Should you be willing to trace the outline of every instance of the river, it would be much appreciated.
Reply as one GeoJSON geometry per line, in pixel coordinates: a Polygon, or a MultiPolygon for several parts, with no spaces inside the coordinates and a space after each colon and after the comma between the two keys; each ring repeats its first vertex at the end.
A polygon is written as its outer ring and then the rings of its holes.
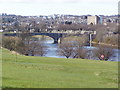
{"type": "MultiPolygon", "coordinates": [[[[62,58],[66,58],[63,56],[58,55],[56,51],[58,48],[58,44],[53,44],[54,41],[52,40],[46,40],[45,42],[44,40],[44,44],[48,47],[47,55],[46,53],[45,57],[49,57],[62,58]]],[[[120,61],[119,59],[120,59],[119,53],[120,55],[120,50],[116,49],[113,49],[114,53],[112,57],[109,57],[111,58],[107,61],[120,61]]],[[[88,50],[92,49],[90,50],[92,50],[96,48],[97,47],[91,47],[91,48],[88,46],[83,47],[88,50]]],[[[91,58],[91,59],[98,60],[100,59],[93,57],[91,57],[91,58]]]]}

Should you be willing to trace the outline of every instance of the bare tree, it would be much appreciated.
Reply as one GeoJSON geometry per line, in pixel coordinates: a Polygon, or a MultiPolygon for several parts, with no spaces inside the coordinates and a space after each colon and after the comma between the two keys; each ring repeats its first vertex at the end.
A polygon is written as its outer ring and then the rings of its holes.
{"type": "Polygon", "coordinates": [[[114,45],[118,45],[118,35],[116,34],[114,35],[106,36],[102,36],[104,37],[103,42],[104,43],[114,45]]]}
{"type": "Polygon", "coordinates": [[[103,36],[105,36],[107,32],[106,29],[107,28],[101,27],[95,30],[97,31],[95,39],[99,42],[102,42],[103,40],[103,36]]]}
{"type": "Polygon", "coordinates": [[[2,46],[5,48],[9,49],[10,51],[15,50],[16,46],[16,41],[18,41],[18,38],[14,37],[3,37],[2,40],[3,41],[2,46]]]}
{"type": "Polygon", "coordinates": [[[86,53],[85,55],[86,52],[83,47],[85,45],[86,41],[86,37],[78,37],[74,39],[68,38],[63,39],[62,42],[59,47],[58,51],[61,56],[65,56],[67,58],[71,57],[74,58],[86,58],[86,53]]]}
{"type": "Polygon", "coordinates": [[[41,22],[38,27],[40,28],[42,32],[45,32],[45,30],[47,27],[46,23],[45,22],[41,22]]]}
{"type": "Polygon", "coordinates": [[[97,49],[93,50],[94,56],[99,58],[101,60],[105,60],[106,61],[113,55],[113,51],[112,48],[109,48],[106,46],[99,45],[97,49]]]}
{"type": "Polygon", "coordinates": [[[47,52],[47,48],[44,44],[37,41],[32,41],[32,43],[30,43],[30,53],[32,56],[37,55],[44,56],[47,52]]]}
{"type": "Polygon", "coordinates": [[[18,52],[27,56],[32,55],[32,56],[37,55],[44,56],[46,54],[47,48],[42,42],[43,41],[35,41],[33,37],[31,37],[31,35],[29,31],[27,32],[23,32],[19,35],[18,35],[20,39],[20,41],[18,42],[20,42],[18,46],[17,45],[17,50],[18,52]]]}
{"type": "Polygon", "coordinates": [[[59,46],[58,53],[59,55],[64,56],[67,58],[70,58],[68,57],[72,56],[73,50],[74,52],[73,45],[71,42],[62,42],[59,46]]]}
{"type": "Polygon", "coordinates": [[[73,53],[73,58],[80,58],[85,59],[87,56],[86,52],[88,52],[83,48],[78,48],[80,49],[75,49],[73,53]]]}
{"type": "Polygon", "coordinates": [[[84,36],[77,38],[74,42],[74,47],[73,58],[82,58],[83,59],[87,57],[87,53],[86,55],[87,52],[84,48],[85,45],[87,41],[87,38],[84,36]]]}

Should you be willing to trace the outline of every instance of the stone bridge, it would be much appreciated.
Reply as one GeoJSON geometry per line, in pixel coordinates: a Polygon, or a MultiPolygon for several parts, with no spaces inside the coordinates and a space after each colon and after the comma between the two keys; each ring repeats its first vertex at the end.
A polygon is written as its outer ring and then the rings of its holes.
{"type": "MultiPolygon", "coordinates": [[[[41,35],[45,35],[50,37],[54,39],[54,43],[58,43],[58,40],[64,36],[64,35],[68,35],[65,33],[29,33],[30,36],[41,35]]],[[[4,36],[16,36],[20,34],[21,33],[4,33],[4,36]]]]}

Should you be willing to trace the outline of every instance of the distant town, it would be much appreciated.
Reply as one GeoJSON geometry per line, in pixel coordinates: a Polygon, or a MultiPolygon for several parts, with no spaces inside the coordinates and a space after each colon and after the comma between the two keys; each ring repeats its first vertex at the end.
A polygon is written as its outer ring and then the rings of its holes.
{"type": "Polygon", "coordinates": [[[47,33],[68,33],[73,34],[71,33],[78,34],[85,34],[89,36],[90,32],[91,34],[91,31],[94,36],[93,41],[98,42],[103,42],[107,43],[105,40],[107,39],[108,43],[113,44],[113,45],[117,45],[118,34],[120,33],[118,29],[119,23],[120,22],[118,16],[119,15],[113,15],[109,16],[99,15],[91,16],[93,15],[80,15],[82,16],[76,15],[63,15],[57,14],[45,16],[42,15],[38,16],[25,16],[10,14],[3,13],[0,15],[1,17],[1,27],[2,27],[0,31],[3,32],[12,32],[16,33],[17,32],[28,31],[32,33],[32,32],[47,33]]]}
{"type": "Polygon", "coordinates": [[[41,16],[25,16],[10,14],[8,14],[4,13],[0,15],[2,18],[2,30],[5,31],[12,31],[10,32],[15,31],[13,32],[17,31],[14,29],[13,31],[12,26],[10,29],[10,26],[18,25],[22,25],[32,27],[30,28],[29,28],[31,32],[36,32],[36,31],[38,32],[42,30],[40,29],[45,29],[47,31],[61,29],[59,30],[64,29],[68,30],[70,29],[75,30],[73,29],[77,30],[82,29],[86,29],[88,28],[76,27],[72,28],[65,26],[67,27],[63,26],[65,27],[60,27],[60,25],[79,25],[83,26],[90,25],[96,25],[100,24],[105,25],[114,24],[114,25],[119,23],[118,15],[107,16],[101,15],[94,15],[96,16],[88,15],[80,15],[82,16],[76,15],[63,15],[57,14],[45,16],[39,15],[41,16]],[[35,27],[33,29],[33,25],[34,27],[36,23],[36,30],[35,27]]]}

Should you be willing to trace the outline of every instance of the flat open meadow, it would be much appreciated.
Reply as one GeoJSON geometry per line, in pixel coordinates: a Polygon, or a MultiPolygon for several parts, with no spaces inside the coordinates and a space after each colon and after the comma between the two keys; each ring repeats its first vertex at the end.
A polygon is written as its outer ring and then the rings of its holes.
{"type": "Polygon", "coordinates": [[[40,57],[30,56],[16,55],[15,53],[11,52],[6,49],[3,48],[2,51],[2,79],[3,79],[2,83],[2,87],[5,88],[118,88],[118,62],[106,61],[93,60],[81,59],[72,59],[58,58],[40,57]]]}

